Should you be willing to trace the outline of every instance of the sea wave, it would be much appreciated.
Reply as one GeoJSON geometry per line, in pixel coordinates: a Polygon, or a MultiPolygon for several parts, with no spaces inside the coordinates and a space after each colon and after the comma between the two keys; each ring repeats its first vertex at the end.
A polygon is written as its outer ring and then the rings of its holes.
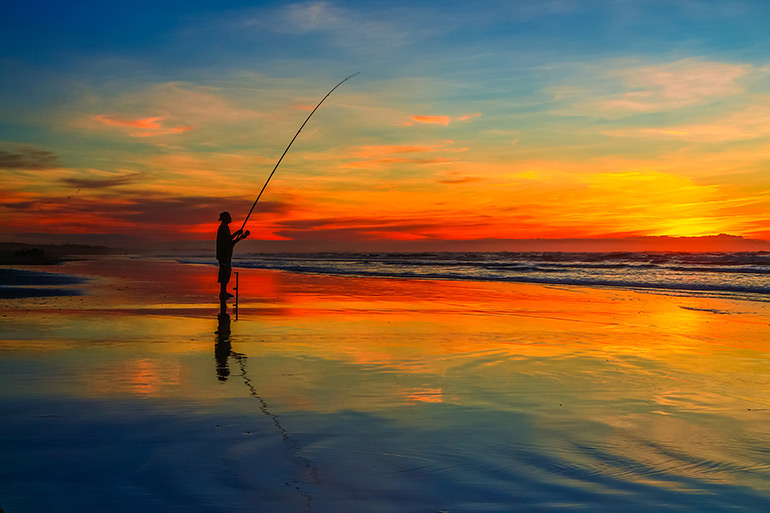
{"type": "MultiPolygon", "coordinates": [[[[468,280],[620,288],[664,291],[674,293],[710,294],[761,300],[770,300],[770,253],[523,253],[504,252],[500,253],[324,253],[298,254],[249,254],[238,256],[233,264],[237,267],[279,270],[289,272],[331,275],[415,279],[468,280]]],[[[190,263],[217,264],[210,256],[183,260],[190,263]]]]}

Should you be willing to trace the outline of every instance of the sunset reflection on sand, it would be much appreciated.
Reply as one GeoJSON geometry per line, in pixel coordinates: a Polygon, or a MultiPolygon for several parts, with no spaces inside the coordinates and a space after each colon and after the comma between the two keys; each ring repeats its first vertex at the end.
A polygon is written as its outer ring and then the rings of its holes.
{"type": "MultiPolygon", "coordinates": [[[[605,494],[624,496],[639,510],[670,500],[669,491],[687,495],[697,505],[708,507],[708,494],[746,493],[757,504],[769,498],[765,425],[768,420],[766,338],[770,309],[767,303],[669,295],[609,289],[472,282],[384,279],[302,275],[276,271],[240,270],[239,316],[219,313],[214,267],[124,259],[94,265],[75,261],[63,267],[70,274],[89,277],[81,297],[39,298],[33,304],[7,299],[2,305],[0,356],[3,404],[26,401],[30,420],[58,408],[46,406],[53,396],[106,413],[104,422],[122,422],[130,431],[134,415],[159,422],[152,428],[175,444],[173,421],[165,429],[162,418],[184,416],[187,457],[219,447],[238,461],[266,458],[270,466],[295,465],[299,474],[282,478],[298,497],[313,497],[319,511],[355,511],[349,496],[369,486],[384,511],[399,511],[400,505],[388,498],[399,491],[418,495],[420,504],[445,504],[436,498],[449,495],[458,504],[495,493],[500,507],[519,496],[545,507],[554,497],[599,507],[605,494]],[[245,423],[240,437],[259,433],[260,446],[211,440],[207,430],[245,423]],[[295,456],[256,456],[263,444],[273,443],[295,456]],[[402,466],[403,474],[381,475],[393,465],[402,466]],[[311,469],[318,479],[297,477],[311,469]],[[535,491],[550,485],[550,495],[535,491]],[[323,484],[342,481],[337,489],[323,484]]],[[[88,421],[75,411],[55,414],[88,430],[88,421]]],[[[186,472],[159,454],[155,457],[165,472],[186,472]]],[[[239,470],[247,481],[257,478],[252,463],[239,470]]],[[[208,484],[195,493],[218,494],[224,490],[208,484]]],[[[25,457],[25,442],[13,449],[18,458],[25,457]]],[[[138,441],[131,451],[149,451],[149,446],[138,441]]]]}

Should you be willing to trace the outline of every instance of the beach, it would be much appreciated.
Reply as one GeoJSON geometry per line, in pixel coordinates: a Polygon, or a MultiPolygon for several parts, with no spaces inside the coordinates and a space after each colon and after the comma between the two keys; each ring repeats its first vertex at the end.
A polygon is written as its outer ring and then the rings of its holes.
{"type": "Polygon", "coordinates": [[[766,511],[770,506],[770,363],[770,302],[614,287],[325,275],[239,267],[238,316],[232,299],[221,312],[215,266],[164,259],[106,256],[48,266],[6,267],[17,282],[0,300],[0,506],[5,513],[112,511],[223,512],[337,512],[682,511],[766,511]],[[24,282],[24,272],[40,273],[24,282]]]}

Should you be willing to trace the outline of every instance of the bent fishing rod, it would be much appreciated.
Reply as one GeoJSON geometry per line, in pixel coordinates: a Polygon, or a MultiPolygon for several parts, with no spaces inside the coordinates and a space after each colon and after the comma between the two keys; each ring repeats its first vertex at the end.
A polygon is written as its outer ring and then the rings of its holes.
{"type": "Polygon", "coordinates": [[[246,217],[241,227],[241,231],[242,231],[251,215],[261,196],[285,155],[286,155],[293,143],[312,116],[321,105],[338,87],[351,78],[361,73],[357,72],[342,80],[329,91],[321,100],[311,112],[295,134],[279,159],[266,181],[246,217]]]}

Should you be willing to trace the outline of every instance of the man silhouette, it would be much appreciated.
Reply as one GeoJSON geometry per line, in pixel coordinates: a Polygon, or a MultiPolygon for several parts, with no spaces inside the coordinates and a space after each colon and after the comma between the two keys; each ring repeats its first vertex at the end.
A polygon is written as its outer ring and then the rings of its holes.
{"type": "Polygon", "coordinates": [[[220,214],[219,219],[221,223],[218,229],[216,244],[216,257],[219,263],[219,268],[218,281],[220,284],[220,300],[225,301],[234,296],[226,291],[227,284],[229,283],[232,269],[232,261],[233,249],[235,244],[249,235],[249,231],[238,230],[231,235],[229,224],[232,220],[230,213],[225,211],[220,214]]]}

